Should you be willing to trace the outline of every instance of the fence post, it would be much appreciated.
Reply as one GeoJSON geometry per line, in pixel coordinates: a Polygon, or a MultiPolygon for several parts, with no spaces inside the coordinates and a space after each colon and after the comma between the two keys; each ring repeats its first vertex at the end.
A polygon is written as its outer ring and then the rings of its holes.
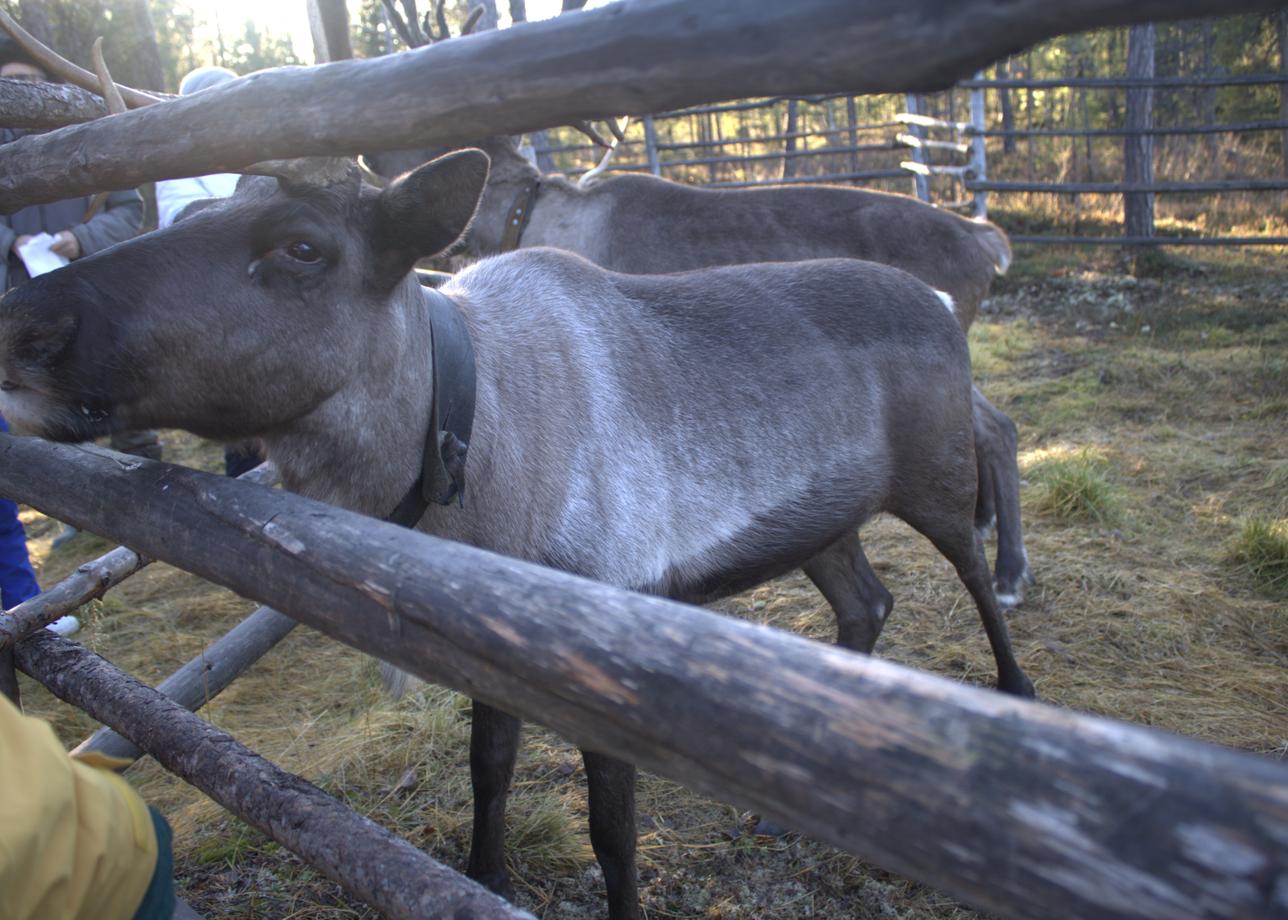
{"type": "Polygon", "coordinates": [[[644,119],[645,145],[647,161],[649,170],[654,176],[660,176],[660,164],[655,123],[652,115],[647,115],[644,119]]]}
{"type": "MultiPolygon", "coordinates": [[[[970,89],[970,120],[972,131],[970,142],[970,173],[973,182],[984,182],[987,178],[986,149],[986,138],[984,134],[986,127],[985,92],[983,86],[970,89]]],[[[987,191],[979,190],[974,193],[973,217],[987,218],[987,191]]],[[[984,80],[984,71],[978,71],[975,76],[976,80],[984,80]]]]}
{"type": "Polygon", "coordinates": [[[782,170],[782,179],[790,178],[796,175],[796,159],[790,155],[796,150],[796,135],[798,131],[798,100],[793,98],[787,101],[787,118],[784,145],[784,152],[782,170]]]}
{"type": "MultiPolygon", "coordinates": [[[[917,171],[914,175],[914,187],[917,198],[925,202],[930,202],[929,177],[917,171]]],[[[906,107],[909,114],[916,115],[921,114],[920,101],[918,95],[909,93],[906,97],[906,107]]],[[[914,162],[923,165],[927,165],[927,156],[925,150],[922,146],[914,146],[911,151],[914,162]]],[[[911,123],[906,127],[913,137],[920,139],[924,137],[924,132],[921,127],[911,123]]]]}
{"type": "MultiPolygon", "coordinates": [[[[1124,183],[1153,184],[1153,136],[1146,133],[1153,125],[1153,89],[1149,87],[1129,88],[1126,94],[1126,128],[1140,133],[1128,134],[1124,140],[1124,183]]],[[[1152,79],[1155,74],[1155,29],[1153,23],[1131,27],[1129,35],[1128,79],[1152,79]]],[[[1150,237],[1154,235],[1154,194],[1150,192],[1126,192],[1124,196],[1124,230],[1127,237],[1150,237]]]]}
{"type": "MultiPolygon", "coordinates": [[[[1276,21],[1281,73],[1288,74],[1288,10],[1281,10],[1276,17],[1276,21]]],[[[1282,122],[1288,122],[1288,83],[1282,83],[1279,87],[1280,117],[1282,122]]],[[[1288,130],[1284,130],[1281,135],[1283,169],[1284,175],[1288,177],[1288,130]]]]}

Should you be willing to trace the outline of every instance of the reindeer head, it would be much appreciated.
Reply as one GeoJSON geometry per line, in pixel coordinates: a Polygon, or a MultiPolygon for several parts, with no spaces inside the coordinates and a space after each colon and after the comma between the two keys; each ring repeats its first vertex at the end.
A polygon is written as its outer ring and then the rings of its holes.
{"type": "Polygon", "coordinates": [[[37,278],[7,293],[0,302],[0,412],[19,428],[57,440],[82,441],[116,430],[149,427],[182,427],[208,437],[230,439],[263,435],[309,413],[384,352],[377,343],[405,328],[403,311],[421,308],[411,270],[417,259],[446,249],[465,232],[489,172],[486,154],[468,149],[431,161],[379,191],[364,184],[354,164],[271,164],[278,176],[246,176],[230,198],[212,201],[172,227],[146,235],[37,278]]]}

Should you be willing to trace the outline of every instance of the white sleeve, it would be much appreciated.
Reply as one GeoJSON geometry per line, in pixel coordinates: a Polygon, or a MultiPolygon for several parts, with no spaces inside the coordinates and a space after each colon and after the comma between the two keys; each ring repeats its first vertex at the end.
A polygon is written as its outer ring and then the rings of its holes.
{"type": "Polygon", "coordinates": [[[164,180],[156,182],[156,192],[158,227],[163,228],[170,226],[183,208],[195,201],[224,196],[231,194],[239,177],[235,174],[216,174],[211,176],[164,180]]]}

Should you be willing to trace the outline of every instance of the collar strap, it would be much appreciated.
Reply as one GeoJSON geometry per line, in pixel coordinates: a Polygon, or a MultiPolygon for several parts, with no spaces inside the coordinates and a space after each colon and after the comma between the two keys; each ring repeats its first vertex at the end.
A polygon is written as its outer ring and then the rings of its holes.
{"type": "Polygon", "coordinates": [[[454,499],[463,507],[464,469],[475,409],[476,375],[473,347],[463,319],[455,304],[446,296],[431,288],[421,288],[430,320],[433,390],[421,474],[386,520],[407,527],[414,527],[431,504],[450,505],[454,499]]]}
{"type": "Polygon", "coordinates": [[[507,216],[501,246],[501,253],[509,252],[519,248],[522,235],[531,217],[531,213],[535,204],[540,185],[539,177],[526,184],[519,192],[507,216]]]}

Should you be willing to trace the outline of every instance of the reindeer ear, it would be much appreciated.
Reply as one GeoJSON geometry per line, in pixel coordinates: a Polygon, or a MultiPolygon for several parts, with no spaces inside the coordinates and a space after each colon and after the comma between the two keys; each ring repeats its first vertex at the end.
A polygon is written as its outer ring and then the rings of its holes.
{"type": "Polygon", "coordinates": [[[373,237],[379,279],[392,283],[410,271],[417,259],[444,251],[464,234],[473,218],[487,179],[490,163],[488,156],[479,149],[464,149],[438,158],[397,179],[381,191],[377,199],[373,237]]]}

